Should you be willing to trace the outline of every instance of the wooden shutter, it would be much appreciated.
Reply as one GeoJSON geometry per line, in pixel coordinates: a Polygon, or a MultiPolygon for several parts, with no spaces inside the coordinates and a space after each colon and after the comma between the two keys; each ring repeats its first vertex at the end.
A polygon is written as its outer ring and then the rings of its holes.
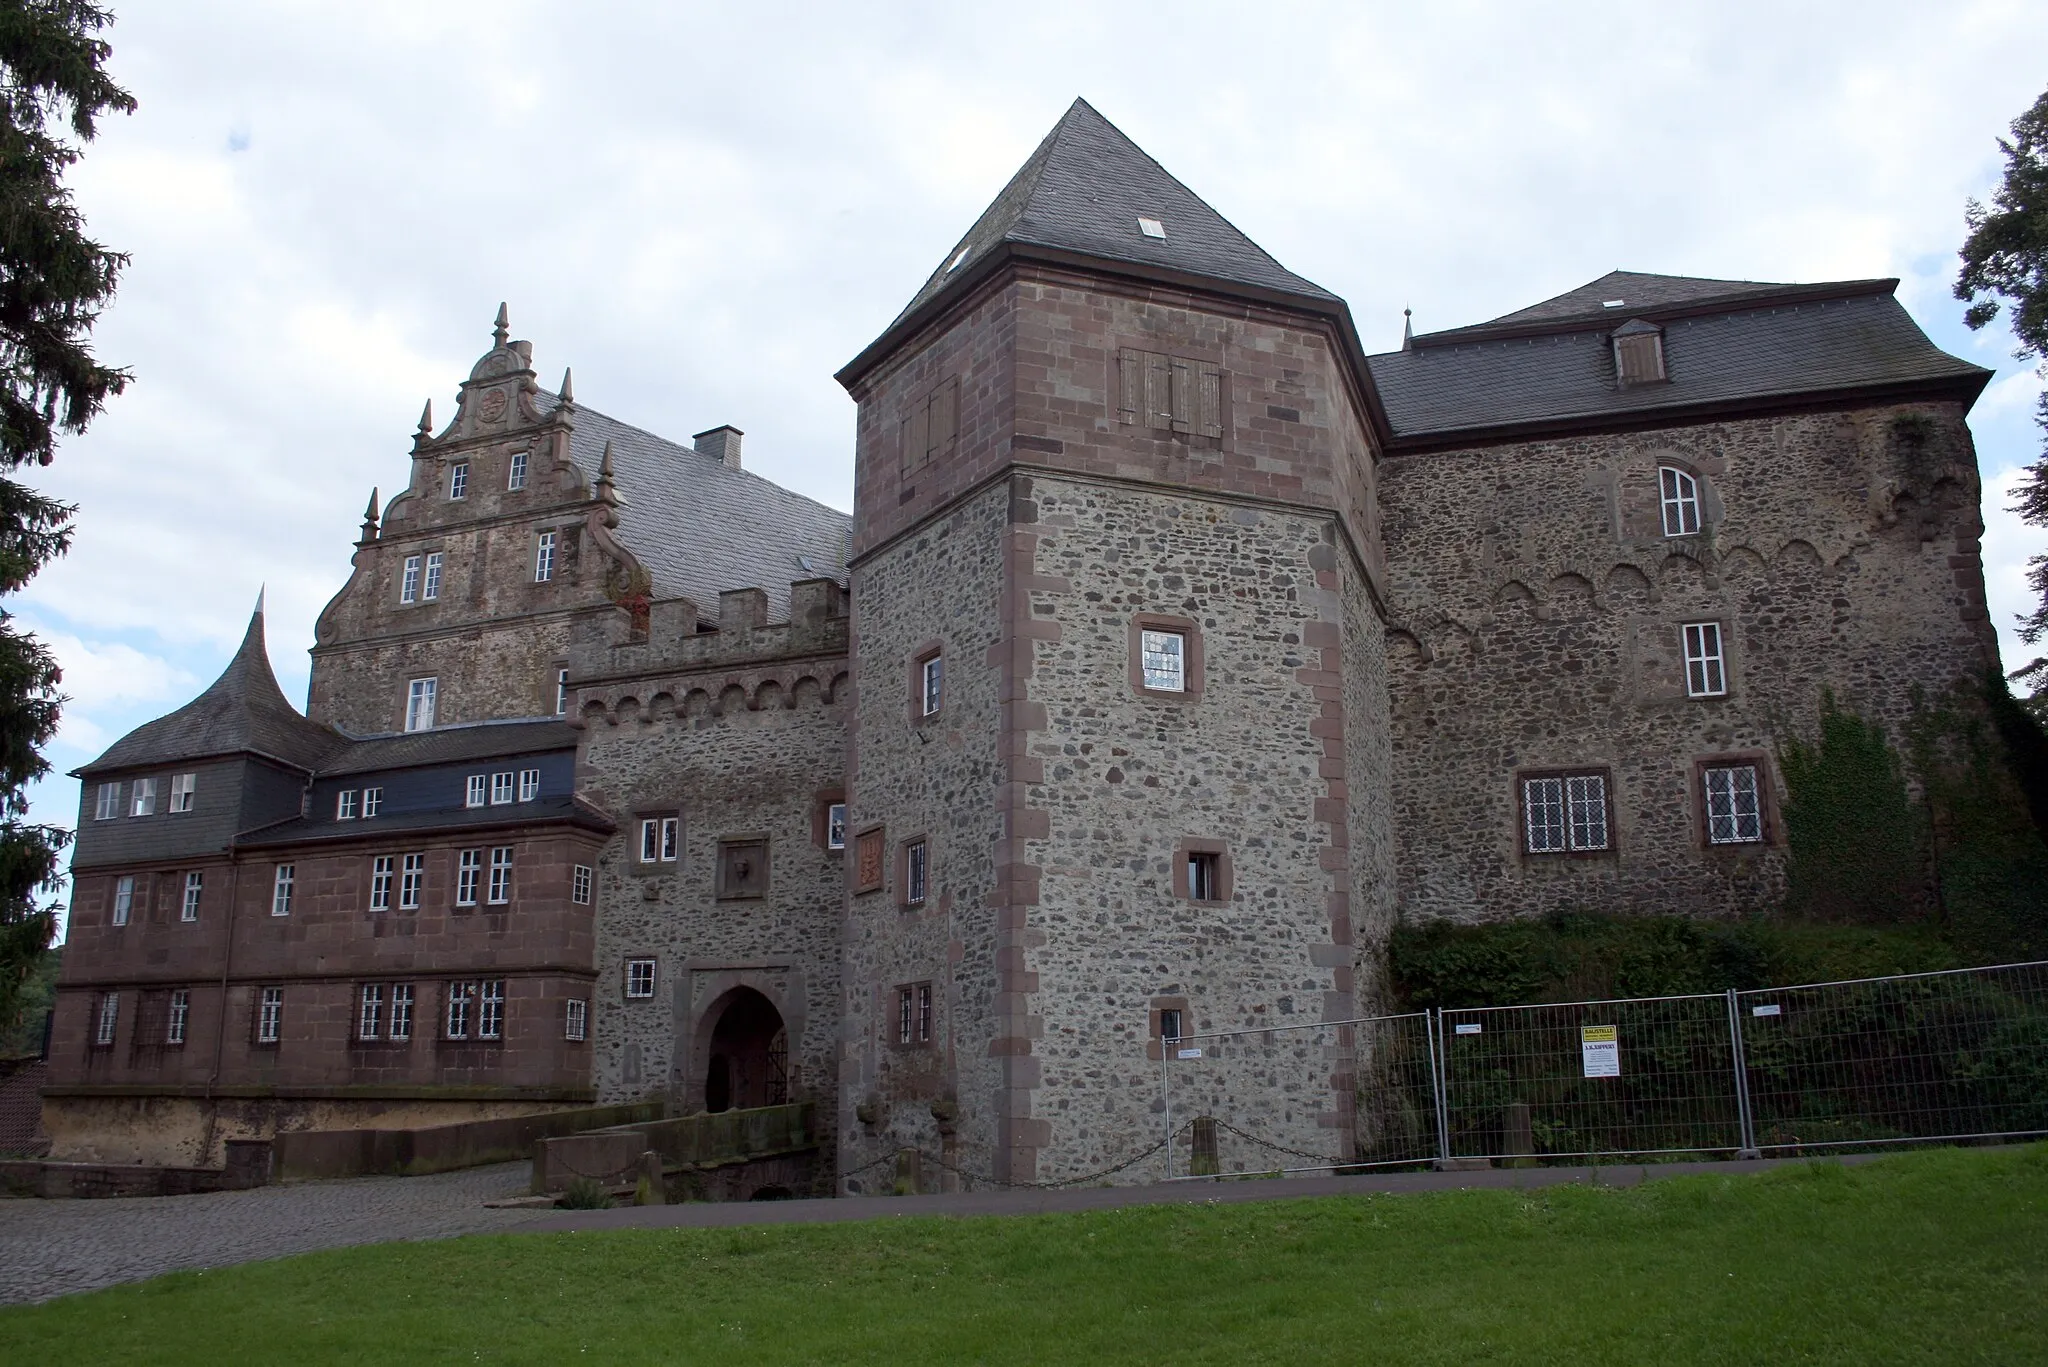
{"type": "Polygon", "coordinates": [[[958,425],[958,377],[949,379],[935,390],[930,400],[928,461],[950,454],[957,435],[958,425]]]}
{"type": "Polygon", "coordinates": [[[1218,366],[1204,364],[1197,367],[1198,398],[1195,416],[1195,431],[1202,436],[1221,439],[1222,434],[1221,407],[1221,373],[1218,366]]]}
{"type": "Polygon", "coordinates": [[[925,461],[928,445],[928,404],[921,398],[915,404],[903,424],[903,436],[901,454],[902,469],[905,476],[914,473],[925,461]]]}
{"type": "Polygon", "coordinates": [[[1618,367],[1620,382],[1626,385],[1658,381],[1665,377],[1659,335],[1653,332],[1617,338],[1618,367]]]}
{"type": "Polygon", "coordinates": [[[1173,416],[1171,392],[1171,359],[1166,355],[1155,353],[1142,353],[1145,371],[1145,398],[1147,417],[1147,425],[1155,429],[1171,429],[1173,416]]]}
{"type": "Polygon", "coordinates": [[[1121,423],[1134,424],[1139,421],[1144,402],[1144,371],[1143,354],[1126,347],[1118,353],[1118,418],[1121,423]]]}
{"type": "Polygon", "coordinates": [[[1199,403],[1197,363],[1188,359],[1176,357],[1171,359],[1172,375],[1172,402],[1171,425],[1173,432],[1190,434],[1195,428],[1199,403]]]}

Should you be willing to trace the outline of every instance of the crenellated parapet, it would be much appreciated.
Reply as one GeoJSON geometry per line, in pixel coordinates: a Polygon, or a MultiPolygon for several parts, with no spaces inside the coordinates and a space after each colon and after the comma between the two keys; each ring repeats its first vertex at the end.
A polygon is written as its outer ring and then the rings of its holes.
{"type": "Polygon", "coordinates": [[[570,648],[571,716],[580,724],[700,718],[838,702],[847,681],[848,601],[845,589],[833,578],[810,578],[790,584],[788,621],[768,622],[768,592],[756,587],[720,593],[716,615],[707,617],[693,599],[679,597],[649,602],[643,620],[627,609],[583,623],[570,648]]]}

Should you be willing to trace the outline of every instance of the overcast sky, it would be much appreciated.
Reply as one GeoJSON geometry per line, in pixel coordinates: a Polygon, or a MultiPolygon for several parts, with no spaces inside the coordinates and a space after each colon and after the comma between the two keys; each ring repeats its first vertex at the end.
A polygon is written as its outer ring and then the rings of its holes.
{"type": "MultiPolygon", "coordinates": [[[[1392,4],[1103,6],[441,3],[134,0],[118,5],[111,68],[141,108],[107,123],[72,178],[93,233],[134,258],[95,341],[136,382],[40,479],[80,509],[75,547],[10,606],[56,646],[71,699],[52,758],[60,772],[87,761],[125,731],[184,702],[222,668],[266,582],[271,658],[288,695],[302,702],[315,614],[342,584],[369,489],[404,486],[411,432],[428,397],[443,421],[503,299],[548,388],[573,364],[579,402],[676,439],[723,422],[743,428],[749,467],[841,509],[851,506],[853,405],[830,377],[887,323],[1078,94],[1286,265],[1348,299],[1369,350],[1396,346],[1405,305],[1422,331],[1481,321],[1619,269],[1780,281],[1900,276],[1899,298],[1940,346],[1999,372],[1972,417],[1984,474],[1987,572],[2010,666],[2024,659],[2009,624],[2026,603],[2022,564],[2045,540],[2003,511],[2015,472],[2041,448],[2030,414],[2038,383],[2001,328],[1970,334],[1950,293],[1965,197],[1986,195],[2002,166],[1995,140],[2048,82],[2048,7],[2037,3],[1392,4]]],[[[77,786],[63,777],[43,785],[38,816],[69,825],[77,786]]]]}

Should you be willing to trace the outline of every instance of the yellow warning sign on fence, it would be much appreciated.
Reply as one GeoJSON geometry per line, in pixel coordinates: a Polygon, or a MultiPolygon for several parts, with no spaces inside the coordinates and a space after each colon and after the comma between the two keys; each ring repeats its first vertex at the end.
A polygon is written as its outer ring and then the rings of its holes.
{"type": "Polygon", "coordinates": [[[1616,1077],[1620,1075],[1617,1026],[1582,1026],[1581,1033],[1583,1076],[1588,1078],[1601,1077],[1616,1077]]]}

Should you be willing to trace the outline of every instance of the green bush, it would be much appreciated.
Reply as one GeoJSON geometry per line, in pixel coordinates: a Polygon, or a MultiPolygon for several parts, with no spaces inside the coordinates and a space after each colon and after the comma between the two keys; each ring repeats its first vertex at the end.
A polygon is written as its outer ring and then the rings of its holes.
{"type": "Polygon", "coordinates": [[[579,1176],[572,1179],[558,1203],[561,1208],[584,1210],[599,1210],[612,1208],[615,1204],[613,1198],[604,1185],[592,1178],[579,1176]]]}

